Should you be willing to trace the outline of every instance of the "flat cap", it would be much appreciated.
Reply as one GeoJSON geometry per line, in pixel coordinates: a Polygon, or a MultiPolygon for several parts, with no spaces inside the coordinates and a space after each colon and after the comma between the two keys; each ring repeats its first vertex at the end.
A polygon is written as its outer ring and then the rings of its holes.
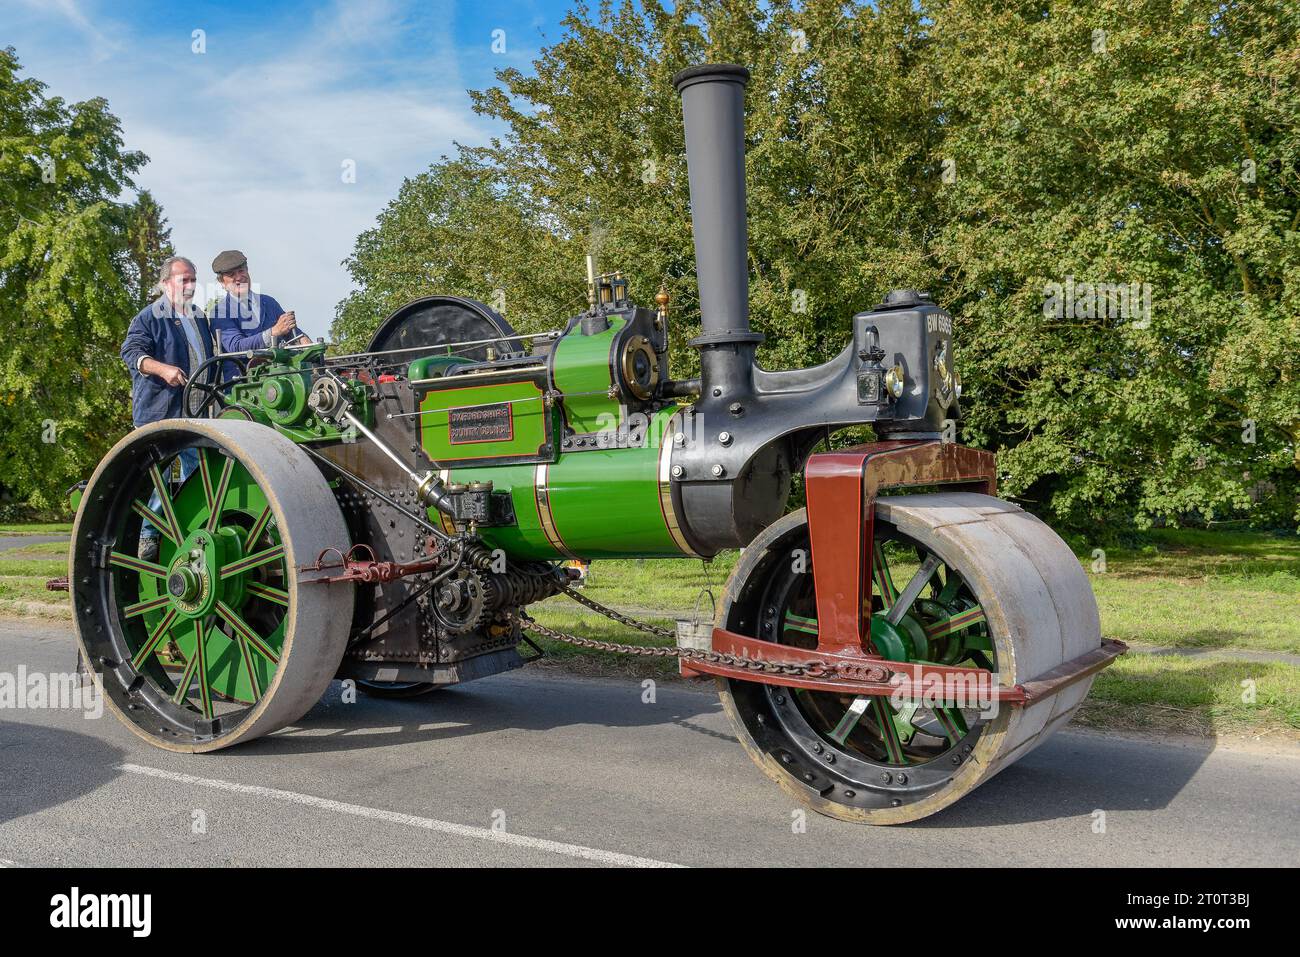
{"type": "Polygon", "coordinates": [[[212,268],[215,274],[225,273],[247,264],[247,258],[243,253],[237,250],[227,250],[219,253],[212,262],[212,268]]]}

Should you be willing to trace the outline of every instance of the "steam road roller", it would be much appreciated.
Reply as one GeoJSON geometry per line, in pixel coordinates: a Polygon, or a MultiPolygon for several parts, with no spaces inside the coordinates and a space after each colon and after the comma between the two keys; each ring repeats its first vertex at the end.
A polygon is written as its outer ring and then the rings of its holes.
{"type": "Polygon", "coordinates": [[[815,368],[770,372],[755,362],[762,336],[749,329],[743,111],[745,68],[707,64],[679,72],[702,319],[698,377],[672,377],[666,295],[649,308],[633,303],[624,276],[588,268],[589,308],[547,333],[518,334],[498,312],[475,300],[439,294],[408,303],[380,324],[365,353],[332,355],[325,344],[224,355],[191,375],[183,418],[150,424],[127,435],[105,457],[78,496],[69,575],[80,647],[112,710],[135,735],[172,752],[213,752],[282,728],[306,714],[334,678],[351,679],[371,694],[410,697],[521,666],[536,656],[530,635],[635,652],[646,646],[595,642],[541,626],[527,608],[562,592],[627,626],[662,634],[686,677],[713,679],[738,737],[754,761],[796,799],[827,815],[862,823],[903,823],[938,811],[1027,753],[1070,719],[1097,672],[1125,649],[1102,639],[1091,587],[1072,552],[1041,520],[996,496],[995,457],[949,440],[961,406],[951,317],[922,291],[896,290],[851,317],[842,352],[815,368]],[[574,589],[572,559],[700,557],[744,548],[709,627],[665,633],[604,608],[574,589]],[[838,429],[868,425],[877,442],[821,452],[838,429]],[[161,531],[157,556],[138,557],[143,522],[161,531]],[[803,473],[807,507],[785,514],[793,476],[803,473]],[[219,363],[233,361],[239,374],[220,382],[219,363]]]}

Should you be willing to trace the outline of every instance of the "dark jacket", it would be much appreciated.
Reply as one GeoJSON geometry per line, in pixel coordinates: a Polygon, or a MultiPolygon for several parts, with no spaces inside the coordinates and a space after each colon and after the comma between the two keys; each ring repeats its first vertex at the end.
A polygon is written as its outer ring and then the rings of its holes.
{"type": "MultiPolygon", "coordinates": [[[[172,387],[157,377],[140,373],[137,367],[141,357],[146,356],[160,362],[176,366],[189,376],[194,370],[190,369],[189,343],[181,322],[165,295],[139,312],[132,320],[121,349],[121,356],[131,376],[133,422],[137,427],[157,420],[183,417],[182,400],[184,386],[172,387]]],[[[197,311],[196,318],[204,360],[213,355],[211,328],[201,311],[197,311]]]]}
{"type": "MultiPolygon", "coordinates": [[[[244,352],[270,348],[269,331],[285,311],[274,297],[258,294],[255,299],[239,299],[227,293],[208,304],[208,314],[215,334],[219,339],[223,352],[244,352]]],[[[238,368],[234,362],[223,363],[225,380],[231,380],[237,376],[238,368]]],[[[290,341],[301,333],[295,328],[283,339],[290,341]]]]}

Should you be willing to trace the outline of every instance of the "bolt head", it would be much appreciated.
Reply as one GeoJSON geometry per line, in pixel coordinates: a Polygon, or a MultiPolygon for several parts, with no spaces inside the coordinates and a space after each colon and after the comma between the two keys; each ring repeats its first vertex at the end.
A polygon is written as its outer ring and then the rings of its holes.
{"type": "Polygon", "coordinates": [[[718,463],[712,466],[710,471],[713,476],[719,478],[723,477],[726,472],[725,468],[722,464],[718,463]]]}
{"type": "Polygon", "coordinates": [[[675,432],[673,439],[674,445],[679,446],[684,446],[686,439],[684,432],[675,432]]]}
{"type": "Polygon", "coordinates": [[[718,438],[719,443],[725,446],[730,445],[733,439],[733,437],[731,433],[727,431],[723,431],[719,433],[718,438]]]}
{"type": "Polygon", "coordinates": [[[671,469],[671,474],[673,478],[681,478],[684,474],[685,471],[683,466],[679,465],[674,465],[671,469]]]}

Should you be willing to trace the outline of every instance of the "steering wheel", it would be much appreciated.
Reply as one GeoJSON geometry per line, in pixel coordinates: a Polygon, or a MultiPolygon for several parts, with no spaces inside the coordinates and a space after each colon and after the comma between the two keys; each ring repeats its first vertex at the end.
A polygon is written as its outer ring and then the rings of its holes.
{"type": "Polygon", "coordinates": [[[242,355],[216,355],[202,363],[188,379],[182,397],[182,408],[186,417],[194,418],[211,417],[209,410],[215,405],[217,415],[230,405],[221,389],[243,379],[247,372],[249,360],[242,355]],[[233,362],[239,367],[239,375],[227,382],[221,382],[222,365],[226,362],[233,362]]]}

